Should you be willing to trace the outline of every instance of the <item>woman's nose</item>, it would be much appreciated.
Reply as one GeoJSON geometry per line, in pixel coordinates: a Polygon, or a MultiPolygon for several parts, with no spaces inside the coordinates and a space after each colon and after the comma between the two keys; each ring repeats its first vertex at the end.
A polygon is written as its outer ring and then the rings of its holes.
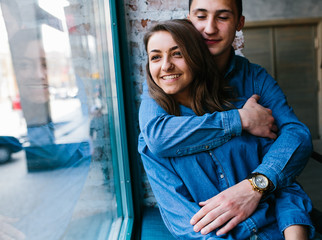
{"type": "Polygon", "coordinates": [[[166,58],[163,62],[162,66],[162,70],[164,71],[168,71],[173,69],[174,65],[167,59],[166,58]]]}

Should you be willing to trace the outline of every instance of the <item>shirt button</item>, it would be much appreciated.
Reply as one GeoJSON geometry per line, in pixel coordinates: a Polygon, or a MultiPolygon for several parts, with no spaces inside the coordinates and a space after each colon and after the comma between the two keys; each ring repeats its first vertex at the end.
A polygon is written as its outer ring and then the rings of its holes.
{"type": "Polygon", "coordinates": [[[257,231],[254,227],[252,230],[255,234],[257,231]]]}
{"type": "Polygon", "coordinates": [[[212,156],[212,152],[209,152],[209,155],[212,156]]]}
{"type": "Polygon", "coordinates": [[[220,177],[221,178],[223,179],[224,178],[224,174],[221,174],[220,177]]]}
{"type": "Polygon", "coordinates": [[[207,145],[204,147],[207,149],[209,149],[209,146],[207,145]]]}

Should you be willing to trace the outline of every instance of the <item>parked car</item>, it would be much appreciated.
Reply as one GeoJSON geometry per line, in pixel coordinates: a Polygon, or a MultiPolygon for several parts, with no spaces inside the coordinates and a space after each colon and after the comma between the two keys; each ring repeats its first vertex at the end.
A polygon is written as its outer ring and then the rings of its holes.
{"type": "Polygon", "coordinates": [[[22,145],[17,138],[10,136],[0,136],[0,164],[9,161],[11,158],[11,154],[14,153],[21,151],[23,147],[22,146],[22,145]]]}

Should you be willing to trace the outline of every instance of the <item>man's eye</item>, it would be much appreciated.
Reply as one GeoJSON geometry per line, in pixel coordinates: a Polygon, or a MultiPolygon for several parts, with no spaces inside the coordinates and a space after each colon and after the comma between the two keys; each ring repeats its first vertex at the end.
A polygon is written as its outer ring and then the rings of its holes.
{"type": "Polygon", "coordinates": [[[223,16],[221,16],[217,17],[221,20],[225,20],[229,19],[229,17],[223,16]]]}
{"type": "Polygon", "coordinates": [[[203,15],[197,15],[197,18],[200,19],[205,19],[207,17],[203,15]]]}
{"type": "Polygon", "coordinates": [[[18,62],[18,64],[17,64],[20,69],[31,69],[35,66],[31,63],[26,61],[20,61],[22,62],[18,62]]]}
{"type": "Polygon", "coordinates": [[[42,63],[41,66],[43,69],[47,69],[47,64],[46,63],[42,63]]]}

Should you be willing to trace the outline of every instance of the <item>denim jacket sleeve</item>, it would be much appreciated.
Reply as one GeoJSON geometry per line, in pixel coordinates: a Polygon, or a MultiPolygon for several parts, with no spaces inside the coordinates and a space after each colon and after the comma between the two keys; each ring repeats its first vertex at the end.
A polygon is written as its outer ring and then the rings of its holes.
{"type": "Polygon", "coordinates": [[[292,185],[286,188],[279,189],[274,193],[276,198],[275,197],[276,205],[275,203],[276,214],[276,218],[280,232],[281,232],[282,236],[284,231],[287,227],[294,225],[303,225],[308,227],[309,239],[313,239],[315,233],[315,229],[313,225],[309,214],[312,210],[312,203],[309,197],[304,191],[297,183],[293,183],[292,185]]]}
{"type": "Polygon", "coordinates": [[[149,148],[154,155],[160,157],[176,157],[204,151],[220,146],[231,139],[232,136],[237,136],[241,135],[242,128],[238,110],[232,110],[224,112],[218,112],[211,114],[206,114],[203,116],[176,116],[170,115],[149,96],[146,83],[144,83],[142,99],[139,111],[139,123],[141,132],[149,148]]]}
{"type": "Polygon", "coordinates": [[[288,104],[285,96],[275,80],[261,67],[257,66],[254,72],[255,76],[252,78],[256,79],[255,86],[255,92],[261,96],[259,103],[263,106],[272,110],[275,122],[279,130],[278,137],[264,157],[261,164],[253,171],[265,174],[273,183],[275,187],[282,187],[289,186],[304,168],[312,152],[312,141],[310,132],[306,125],[299,121],[292,109],[288,104]]]}

